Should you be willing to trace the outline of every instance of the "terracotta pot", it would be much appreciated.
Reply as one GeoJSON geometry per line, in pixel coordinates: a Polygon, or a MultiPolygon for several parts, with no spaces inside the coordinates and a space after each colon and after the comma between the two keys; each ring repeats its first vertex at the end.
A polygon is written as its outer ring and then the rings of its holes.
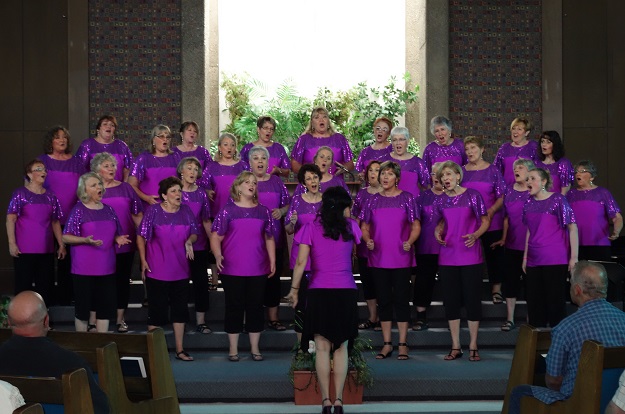
{"type": "MultiPolygon", "coordinates": [[[[320,405],[322,400],[319,385],[315,373],[311,371],[294,371],[294,393],[295,405],[320,405]]],[[[355,384],[356,371],[349,371],[343,391],[343,402],[345,405],[352,404],[362,404],[363,396],[364,386],[355,384]]],[[[334,401],[336,397],[334,391],[335,387],[334,384],[333,373],[330,374],[330,400],[334,401]]]]}

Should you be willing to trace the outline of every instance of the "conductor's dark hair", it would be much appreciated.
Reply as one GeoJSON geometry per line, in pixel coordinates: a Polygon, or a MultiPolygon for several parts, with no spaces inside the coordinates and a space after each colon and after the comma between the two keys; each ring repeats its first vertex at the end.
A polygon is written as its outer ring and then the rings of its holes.
{"type": "Polygon", "coordinates": [[[350,196],[344,188],[339,186],[327,188],[322,196],[322,204],[318,215],[324,230],[324,236],[333,240],[339,240],[340,236],[345,241],[349,241],[355,239],[348,225],[348,221],[344,214],[345,209],[351,206],[352,201],[350,196]]]}

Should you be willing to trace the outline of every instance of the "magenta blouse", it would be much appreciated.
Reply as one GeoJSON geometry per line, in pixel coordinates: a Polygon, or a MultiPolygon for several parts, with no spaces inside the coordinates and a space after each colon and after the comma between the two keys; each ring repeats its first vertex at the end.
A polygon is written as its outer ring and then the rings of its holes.
{"type": "Polygon", "coordinates": [[[15,224],[15,233],[16,243],[21,253],[28,254],[45,254],[54,252],[54,237],[52,226],[52,221],[60,221],[63,216],[62,209],[58,199],[50,190],[42,194],[37,194],[32,192],[25,187],[21,187],[13,192],[7,210],[7,214],[13,214],[17,215],[17,220],[15,224]]]}
{"type": "Polygon", "coordinates": [[[60,221],[61,225],[64,225],[72,209],[78,200],[76,192],[78,181],[81,175],[87,172],[81,159],[74,157],[67,160],[57,160],[52,158],[46,154],[41,154],[38,159],[42,161],[47,171],[46,179],[44,183],[44,187],[56,195],[61,206],[62,214],[60,221]]]}
{"type": "Polygon", "coordinates": [[[455,137],[450,144],[446,146],[445,145],[441,145],[436,141],[430,142],[426,147],[423,153],[423,159],[426,164],[428,171],[432,171],[432,166],[439,162],[452,161],[460,166],[464,166],[468,162],[464,146],[463,140],[455,137]]]}
{"type": "Polygon", "coordinates": [[[318,220],[305,224],[295,236],[298,243],[310,246],[310,253],[311,271],[309,289],[356,289],[357,287],[353,276],[351,259],[354,243],[360,243],[361,232],[355,220],[348,218],[348,227],[355,239],[345,242],[341,236],[337,241],[324,236],[323,226],[318,220]]]}
{"type": "Polygon", "coordinates": [[[438,255],[440,251],[440,245],[436,240],[434,236],[434,232],[438,222],[435,217],[436,211],[436,200],[445,195],[437,195],[430,189],[419,194],[417,201],[417,205],[420,209],[421,225],[421,233],[415,244],[416,254],[433,254],[438,255]]]}
{"type": "Polygon", "coordinates": [[[356,171],[364,173],[370,161],[375,160],[387,160],[387,159],[392,151],[392,145],[388,145],[385,149],[374,149],[370,146],[365,147],[361,152],[355,166],[356,171]]]}
{"type": "Polygon", "coordinates": [[[520,158],[529,159],[537,163],[538,159],[537,153],[539,145],[536,141],[529,139],[526,145],[519,147],[513,146],[511,142],[507,142],[502,145],[498,151],[494,160],[493,163],[503,176],[504,181],[508,186],[512,186],[515,182],[513,165],[516,160],[520,158]]]}
{"type": "Polygon", "coordinates": [[[367,208],[363,209],[360,219],[370,225],[370,236],[374,243],[374,250],[369,251],[369,266],[379,268],[386,268],[391,269],[412,267],[416,265],[414,246],[407,252],[403,250],[403,244],[409,237],[411,230],[411,224],[416,220],[420,220],[420,214],[415,200],[410,192],[404,191],[393,197],[386,197],[380,194],[374,195],[370,200],[367,208]]]}
{"type": "Polygon", "coordinates": [[[610,232],[610,220],[614,218],[617,214],[621,212],[618,205],[609,191],[602,187],[595,187],[594,189],[588,190],[581,190],[574,188],[567,192],[566,198],[574,212],[578,228],[579,240],[580,246],[611,246],[611,241],[609,240],[610,232]]]}
{"type": "Polygon", "coordinates": [[[426,189],[430,187],[431,179],[429,171],[424,161],[420,158],[416,156],[406,160],[393,159],[390,155],[383,161],[391,161],[397,163],[401,169],[401,175],[398,186],[399,189],[410,192],[416,199],[420,192],[420,187],[426,189]]]}
{"type": "MultiPolygon", "coordinates": [[[[177,167],[179,160],[177,155],[173,153],[162,157],[158,157],[146,151],[138,156],[135,161],[129,175],[135,177],[139,183],[138,188],[145,194],[149,196],[158,196],[159,184],[165,178],[177,176],[177,167]]],[[[148,204],[144,202],[144,208],[147,208],[148,204]]]]}
{"type": "MultiPolygon", "coordinates": [[[[269,158],[266,172],[270,174],[275,166],[282,169],[290,169],[291,167],[289,158],[283,145],[279,143],[274,142],[271,146],[265,147],[269,153],[269,158]]],[[[253,143],[248,143],[242,147],[240,154],[241,160],[247,165],[249,170],[249,151],[254,147],[253,143]]]]}
{"type": "Polygon", "coordinates": [[[115,236],[123,234],[119,220],[112,207],[104,204],[102,209],[90,209],[79,201],[72,210],[69,216],[63,233],[81,237],[93,236],[93,240],[102,240],[103,244],[99,246],[84,244],[70,245],[71,253],[71,273],[76,275],[89,276],[102,276],[114,274],[116,269],[115,236]]]}
{"type": "Polygon", "coordinates": [[[198,235],[200,231],[197,227],[195,218],[189,206],[182,204],[177,212],[173,213],[166,212],[159,203],[148,207],[145,212],[142,222],[136,232],[146,240],[146,260],[152,272],[146,272],[146,276],[160,281],[174,281],[188,279],[190,274],[189,264],[186,254],[185,243],[192,234],[198,235]]]}
{"type": "Polygon", "coordinates": [[[565,158],[562,158],[553,164],[546,164],[539,160],[536,164],[537,167],[548,170],[552,179],[552,187],[550,191],[554,192],[561,193],[562,187],[570,186],[574,180],[574,170],[573,166],[569,160],[565,158]]]}
{"type": "MultiPolygon", "coordinates": [[[[477,190],[481,195],[487,210],[493,206],[498,199],[504,196],[506,188],[505,184],[501,175],[495,166],[491,164],[486,169],[480,170],[466,170],[466,166],[463,167],[463,176],[462,185],[467,188],[471,188],[477,190]]],[[[492,217],[488,231],[494,231],[503,229],[503,209],[499,209],[492,217]]]]}
{"type": "Polygon", "coordinates": [[[576,222],[575,215],[566,198],[558,193],[553,193],[550,197],[544,200],[537,200],[532,196],[524,206],[523,215],[523,223],[528,227],[529,233],[527,257],[527,267],[568,264],[570,257],[570,246],[568,225],[576,222]]]}
{"type": "MultiPolygon", "coordinates": [[[[333,160],[342,164],[353,160],[353,154],[346,137],[339,133],[336,133],[327,138],[314,137],[310,134],[301,135],[293,148],[291,154],[291,158],[301,164],[309,163],[313,163],[313,159],[318,149],[322,146],[327,146],[332,149],[334,156],[333,160]]],[[[332,164],[329,169],[329,173],[334,174],[336,170],[336,166],[332,164]]]]}
{"type": "Polygon", "coordinates": [[[207,182],[206,188],[215,191],[214,199],[211,203],[211,212],[213,216],[220,212],[230,199],[230,189],[236,177],[243,171],[248,170],[247,166],[244,162],[240,161],[232,165],[223,165],[218,162],[209,163],[209,165],[206,178],[207,182]]]}
{"type": "Polygon", "coordinates": [[[273,237],[271,213],[268,208],[260,204],[251,208],[239,207],[232,201],[216,215],[211,230],[224,237],[221,246],[223,261],[223,269],[221,273],[232,276],[261,276],[270,274],[270,263],[265,240],[265,236],[273,237]]]}
{"type": "Polygon", "coordinates": [[[198,231],[197,235],[197,239],[193,246],[193,251],[206,251],[209,244],[208,240],[208,236],[204,227],[203,222],[211,219],[211,212],[208,198],[206,193],[202,188],[198,187],[195,191],[190,192],[184,191],[182,193],[182,203],[188,205],[193,213],[198,231]]]}
{"type": "Polygon", "coordinates": [[[130,169],[133,163],[133,159],[131,151],[125,142],[115,138],[110,144],[101,144],[94,138],[88,138],[83,141],[79,147],[75,155],[78,158],[82,160],[85,172],[91,170],[90,165],[90,161],[98,154],[104,152],[110,153],[117,160],[117,169],[114,180],[123,181],[123,168],[130,169]]]}
{"type": "MultiPolygon", "coordinates": [[[[327,189],[331,187],[338,186],[342,187],[350,194],[349,188],[345,182],[345,180],[337,176],[333,176],[329,181],[324,182],[320,182],[319,187],[319,191],[322,193],[327,189]]],[[[306,187],[302,184],[298,184],[295,189],[293,195],[294,197],[298,195],[305,193],[306,187]]]]}
{"type": "MultiPolygon", "coordinates": [[[[292,198],[288,213],[285,217],[285,222],[290,222],[293,212],[297,212],[297,220],[294,227],[294,234],[298,233],[302,226],[313,221],[315,218],[321,206],[321,202],[311,203],[305,202],[300,194],[292,198]]],[[[293,269],[296,263],[299,249],[299,244],[294,238],[291,250],[290,261],[290,268],[293,269]]],[[[310,257],[306,266],[305,271],[310,271],[310,257]]]]}
{"type": "Polygon", "coordinates": [[[115,245],[116,254],[136,251],[136,228],[132,216],[143,212],[143,206],[136,192],[130,184],[123,182],[115,187],[106,188],[102,201],[103,203],[112,207],[116,214],[120,223],[122,236],[127,234],[132,243],[119,247],[115,245]]]}
{"type": "MultiPolygon", "coordinates": [[[[271,175],[268,181],[258,181],[258,202],[268,208],[270,212],[274,209],[278,208],[282,208],[290,204],[290,196],[288,191],[280,178],[275,175],[271,175]]],[[[281,219],[272,219],[272,232],[274,239],[276,248],[283,248],[285,245],[284,221],[281,219]]]]}
{"type": "Polygon", "coordinates": [[[212,158],[210,154],[206,148],[198,145],[196,149],[192,151],[184,152],[179,149],[175,146],[171,149],[177,156],[179,162],[184,158],[189,157],[193,157],[197,158],[200,163],[202,174],[202,178],[198,180],[197,185],[204,188],[206,182],[205,179],[207,172],[208,165],[213,162],[212,158]]]}
{"type": "Polygon", "coordinates": [[[517,191],[511,186],[507,191],[504,197],[504,216],[508,218],[508,227],[505,244],[506,249],[524,251],[527,231],[527,227],[523,221],[523,214],[524,206],[528,201],[530,197],[529,190],[523,191],[517,191]]]}
{"type": "MultiPolygon", "coordinates": [[[[363,210],[368,208],[368,204],[374,195],[368,192],[367,188],[362,188],[357,194],[352,206],[352,217],[360,217],[364,216],[363,210]]],[[[357,247],[357,256],[361,258],[369,258],[369,251],[365,243],[360,243],[357,247]]]]}

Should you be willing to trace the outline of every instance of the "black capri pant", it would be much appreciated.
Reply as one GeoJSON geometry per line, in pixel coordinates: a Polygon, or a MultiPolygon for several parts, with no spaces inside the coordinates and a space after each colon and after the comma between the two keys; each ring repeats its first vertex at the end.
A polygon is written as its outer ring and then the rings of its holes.
{"type": "Polygon", "coordinates": [[[503,275],[505,267],[504,248],[503,246],[498,246],[493,249],[489,246],[495,242],[501,240],[503,234],[503,230],[495,230],[491,231],[487,231],[480,237],[489,279],[490,283],[494,284],[503,282],[503,275]]]}
{"type": "Polygon", "coordinates": [[[166,324],[170,321],[173,323],[185,323],[189,321],[188,298],[189,282],[187,278],[174,281],[164,281],[146,277],[146,288],[148,300],[148,325],[155,326],[161,326],[166,324]],[[170,314],[168,319],[168,310],[170,314]]]}
{"type": "Polygon", "coordinates": [[[506,263],[506,271],[503,278],[502,291],[505,298],[518,298],[522,284],[521,280],[524,275],[522,268],[522,264],[524,251],[521,250],[505,249],[504,255],[506,263]]]}
{"type": "Polygon", "coordinates": [[[117,309],[125,309],[128,307],[130,286],[130,281],[135,252],[128,252],[124,253],[120,253],[116,255],[116,271],[115,275],[116,279],[117,309]]]}
{"type": "Polygon", "coordinates": [[[191,279],[193,283],[193,293],[195,308],[195,312],[206,312],[209,308],[209,294],[207,269],[208,263],[208,252],[205,250],[196,250],[194,253],[194,260],[189,261],[190,267],[191,279]]]}
{"type": "Polygon", "coordinates": [[[456,320],[461,318],[461,307],[465,307],[468,321],[480,321],[482,316],[481,297],[482,284],[483,264],[479,264],[463,266],[448,266],[440,265],[438,273],[443,290],[443,299],[445,310],[447,320],[456,320]]]}
{"type": "Polygon", "coordinates": [[[18,258],[14,258],[14,270],[15,275],[14,292],[16,295],[26,290],[33,290],[40,294],[48,307],[52,305],[51,297],[54,275],[54,253],[48,253],[35,254],[31,253],[21,253],[18,258]],[[33,282],[35,286],[33,289],[33,282]]]}
{"type": "Polygon", "coordinates": [[[546,327],[548,322],[553,329],[566,315],[566,305],[568,265],[550,265],[546,266],[527,267],[526,284],[526,297],[528,313],[528,323],[535,327],[546,327]]]}
{"type": "Polygon", "coordinates": [[[417,270],[414,285],[414,305],[420,307],[429,307],[432,300],[433,292],[436,281],[436,275],[438,271],[438,255],[434,254],[416,254],[417,266],[417,270]]]}
{"type": "Polygon", "coordinates": [[[280,280],[283,270],[283,263],[284,249],[278,248],[275,253],[276,262],[275,267],[275,272],[273,277],[267,278],[263,302],[264,307],[276,307],[279,305],[281,297],[283,296],[281,292],[281,284],[280,280]]]}
{"type": "Polygon", "coordinates": [[[225,332],[232,334],[243,332],[243,324],[245,320],[246,331],[254,333],[263,331],[264,323],[263,300],[267,277],[266,275],[256,276],[235,276],[222,274],[220,278],[225,294],[225,305],[224,328],[225,332]]]}
{"type": "Polygon", "coordinates": [[[376,299],[376,295],[375,282],[372,275],[371,269],[368,265],[368,259],[364,258],[358,257],[358,266],[360,274],[360,278],[362,285],[364,297],[365,300],[371,300],[376,299]]]}
{"type": "Polygon", "coordinates": [[[73,290],[75,293],[75,318],[82,321],[88,321],[91,309],[96,312],[96,319],[101,320],[116,318],[116,278],[114,274],[103,276],[92,276],[72,274],[73,282],[73,290]]]}
{"type": "Polygon", "coordinates": [[[397,322],[410,322],[410,297],[412,290],[410,289],[411,267],[391,269],[370,267],[374,279],[377,297],[379,317],[380,321],[393,321],[393,310],[397,322]]]}

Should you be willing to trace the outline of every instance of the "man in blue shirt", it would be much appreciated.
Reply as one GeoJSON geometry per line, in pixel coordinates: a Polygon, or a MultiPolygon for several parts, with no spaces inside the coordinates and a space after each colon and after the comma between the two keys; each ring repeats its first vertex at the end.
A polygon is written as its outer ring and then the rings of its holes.
{"type": "Polygon", "coordinates": [[[560,322],[552,331],[552,341],[546,359],[546,371],[545,380],[547,387],[521,385],[514,388],[510,397],[509,414],[519,414],[522,396],[531,396],[547,404],[566,399],[572,395],[583,342],[591,339],[601,342],[605,347],[625,346],[625,313],[605,300],[608,282],[606,270],[600,263],[581,261],[574,266],[570,280],[571,284],[570,292],[572,302],[580,307],[577,311],[560,322]]]}

